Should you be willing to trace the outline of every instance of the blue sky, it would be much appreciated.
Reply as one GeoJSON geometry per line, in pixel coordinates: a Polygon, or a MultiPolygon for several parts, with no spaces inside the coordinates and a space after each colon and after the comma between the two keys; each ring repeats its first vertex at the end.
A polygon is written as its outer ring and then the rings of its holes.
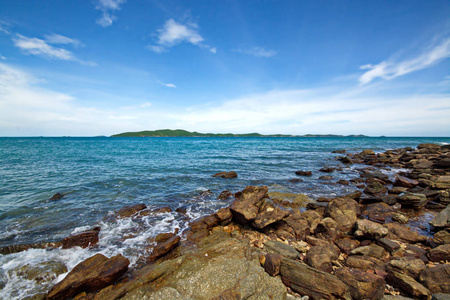
{"type": "Polygon", "coordinates": [[[331,1],[249,0],[245,1],[131,0],[48,0],[34,1],[0,0],[0,136],[97,136],[129,131],[184,128],[191,131],[225,133],[259,132],[266,134],[356,134],[398,136],[450,136],[450,1],[331,1]]]}

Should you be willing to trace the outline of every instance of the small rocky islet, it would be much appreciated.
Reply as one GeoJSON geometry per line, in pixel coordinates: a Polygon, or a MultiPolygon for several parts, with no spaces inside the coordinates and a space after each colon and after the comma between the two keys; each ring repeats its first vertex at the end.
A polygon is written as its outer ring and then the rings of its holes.
{"type": "MultiPolygon", "coordinates": [[[[351,184],[359,188],[355,193],[334,198],[323,198],[310,202],[306,196],[295,196],[269,192],[268,186],[249,186],[237,193],[223,191],[219,197],[235,199],[231,205],[190,223],[190,229],[180,234],[176,231],[157,235],[149,241],[148,254],[131,268],[129,260],[120,254],[109,258],[99,253],[78,264],[46,294],[35,295],[33,299],[231,299],[450,299],[450,145],[422,144],[415,149],[408,147],[379,153],[369,150],[358,153],[337,152],[341,166],[355,164],[366,165],[360,172],[360,178],[341,180],[339,184],[351,184]],[[382,171],[390,168],[406,169],[392,179],[382,171]]],[[[100,228],[89,230],[53,243],[8,246],[0,249],[0,253],[7,254],[34,248],[61,247],[92,247],[96,245],[100,228]]],[[[152,211],[143,203],[121,209],[110,218],[135,218],[171,210],[167,207],[152,211]]],[[[226,179],[238,176],[233,172],[222,172],[213,176],[226,179]]],[[[329,174],[339,171],[339,168],[325,167],[320,171],[329,174]]],[[[312,176],[310,171],[296,171],[297,176],[312,176]]]]}

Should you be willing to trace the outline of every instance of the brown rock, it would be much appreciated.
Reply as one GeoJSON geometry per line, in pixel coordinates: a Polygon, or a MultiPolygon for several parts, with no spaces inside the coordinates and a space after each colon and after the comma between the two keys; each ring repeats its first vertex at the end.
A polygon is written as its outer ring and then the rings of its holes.
{"type": "Polygon", "coordinates": [[[295,261],[287,259],[283,259],[281,263],[281,275],[284,284],[300,294],[309,296],[313,299],[351,299],[348,286],[334,276],[310,267],[305,264],[295,261]]]}
{"type": "Polygon", "coordinates": [[[419,209],[423,208],[426,204],[427,200],[426,196],[422,194],[416,193],[407,192],[407,193],[402,194],[397,197],[397,200],[401,205],[402,203],[402,207],[410,207],[415,209],[419,209]]]}
{"type": "Polygon", "coordinates": [[[276,276],[280,273],[281,261],[284,257],[280,255],[275,253],[270,253],[265,256],[264,268],[267,273],[271,276],[276,276]]]}
{"type": "Polygon", "coordinates": [[[353,299],[381,299],[384,295],[385,288],[385,284],[384,279],[380,276],[366,272],[358,270],[352,269],[338,268],[335,274],[338,278],[349,286],[350,293],[353,299]]]}
{"type": "Polygon", "coordinates": [[[388,282],[395,287],[399,288],[405,292],[413,296],[417,297],[421,299],[431,299],[431,294],[429,290],[421,284],[416,281],[411,277],[396,271],[390,270],[387,277],[388,282]]]}
{"type": "Polygon", "coordinates": [[[385,265],[383,261],[378,259],[374,257],[366,256],[354,255],[350,255],[346,260],[346,265],[351,268],[360,270],[364,271],[369,270],[383,270],[385,269],[385,265]]]}
{"type": "Polygon", "coordinates": [[[342,252],[348,255],[349,255],[352,250],[358,247],[359,247],[360,243],[359,241],[348,238],[344,238],[336,241],[336,244],[342,252]]]}
{"type": "Polygon", "coordinates": [[[260,229],[261,229],[267,226],[278,222],[284,219],[285,217],[289,215],[289,211],[283,210],[277,207],[274,208],[270,207],[266,211],[259,213],[254,220],[252,224],[255,228],[260,229]]]}
{"type": "Polygon", "coordinates": [[[450,203],[446,208],[439,213],[431,222],[430,220],[430,225],[436,228],[449,228],[450,226],[450,203]]]}
{"type": "Polygon", "coordinates": [[[336,169],[337,168],[328,167],[324,167],[319,170],[319,171],[327,173],[331,173],[335,171],[336,169]]]}
{"type": "Polygon", "coordinates": [[[99,239],[99,234],[100,228],[95,228],[95,229],[87,231],[86,231],[67,237],[62,240],[62,245],[63,249],[66,249],[71,248],[77,246],[84,248],[95,246],[98,243],[99,239]]]}
{"type": "Polygon", "coordinates": [[[213,175],[211,176],[213,177],[228,178],[234,178],[238,177],[237,173],[234,171],[231,171],[227,172],[220,172],[213,175]]]}
{"type": "Polygon", "coordinates": [[[356,225],[355,237],[361,238],[365,238],[374,240],[379,239],[386,236],[389,232],[388,229],[377,223],[371,221],[369,220],[364,219],[360,220],[357,220],[356,225]]]}
{"type": "Polygon", "coordinates": [[[170,251],[177,246],[180,240],[179,236],[174,235],[167,240],[163,242],[157,244],[153,250],[152,254],[150,255],[148,259],[149,261],[153,261],[164,255],[170,251]]]}
{"type": "Polygon", "coordinates": [[[222,226],[228,225],[231,221],[233,216],[229,208],[221,208],[214,214],[219,221],[222,226]]]}
{"type": "Polygon", "coordinates": [[[240,197],[234,201],[230,208],[232,212],[234,217],[238,223],[245,224],[254,220],[258,213],[260,208],[264,202],[264,198],[268,191],[268,187],[266,186],[257,187],[253,186],[247,186],[241,193],[240,197]]]}
{"type": "Polygon", "coordinates": [[[383,202],[378,202],[380,203],[375,203],[367,204],[365,208],[362,212],[363,216],[369,218],[367,219],[374,220],[384,222],[387,218],[391,217],[393,210],[389,205],[383,202]]]}
{"type": "Polygon", "coordinates": [[[232,196],[233,194],[229,191],[227,190],[225,190],[221,192],[217,199],[221,200],[225,200],[232,196]]]}
{"type": "Polygon", "coordinates": [[[358,155],[362,156],[373,155],[375,155],[375,152],[373,150],[367,149],[363,151],[358,155]]]}
{"type": "Polygon", "coordinates": [[[450,244],[444,244],[432,249],[428,252],[428,256],[430,260],[431,261],[435,262],[446,261],[450,261],[450,244]]]}
{"type": "Polygon", "coordinates": [[[115,215],[119,218],[125,218],[130,217],[138,212],[143,210],[147,208],[148,207],[144,204],[135,204],[137,205],[127,206],[119,210],[115,215]]]}
{"type": "Polygon", "coordinates": [[[290,246],[278,241],[267,241],[264,245],[264,250],[268,253],[275,253],[280,255],[286,258],[294,259],[298,259],[299,257],[299,253],[294,247],[290,246]]]}
{"type": "Polygon", "coordinates": [[[432,187],[438,189],[450,189],[450,176],[446,176],[448,175],[444,176],[439,176],[435,182],[432,187]]]}
{"type": "Polygon", "coordinates": [[[301,176],[312,176],[312,172],[310,171],[306,171],[298,170],[300,171],[296,171],[295,174],[301,176]]]}
{"type": "Polygon", "coordinates": [[[324,246],[315,246],[311,247],[307,254],[305,258],[305,262],[310,266],[314,268],[318,269],[324,272],[330,273],[332,270],[332,261],[337,260],[340,254],[339,248],[332,244],[324,246]]]}
{"type": "Polygon", "coordinates": [[[413,231],[407,227],[403,225],[395,223],[387,223],[389,224],[384,224],[384,227],[388,228],[389,232],[390,232],[388,236],[386,237],[392,240],[399,240],[407,242],[412,243],[426,242],[427,239],[426,236],[419,235],[417,232],[413,231]]]}
{"type": "Polygon", "coordinates": [[[416,280],[418,280],[420,274],[426,267],[424,263],[421,259],[417,259],[410,257],[406,257],[404,258],[397,259],[395,260],[391,260],[387,265],[387,271],[391,270],[405,274],[415,279],[416,280]]]}
{"type": "Polygon", "coordinates": [[[338,223],[340,230],[346,233],[352,233],[357,219],[357,214],[359,211],[359,205],[355,200],[347,198],[337,198],[330,202],[327,206],[324,215],[326,217],[330,217],[338,223]]]}
{"type": "Polygon", "coordinates": [[[364,190],[364,193],[374,195],[378,195],[386,193],[388,189],[381,183],[378,181],[373,181],[369,183],[364,190]]]}
{"type": "Polygon", "coordinates": [[[154,240],[158,243],[162,243],[166,241],[170,238],[176,235],[173,233],[161,233],[157,235],[154,240]]]}
{"type": "Polygon", "coordinates": [[[384,238],[379,238],[381,239],[377,240],[377,243],[384,248],[384,249],[392,254],[392,253],[400,248],[400,245],[397,243],[391,240],[384,238]]]}
{"type": "Polygon", "coordinates": [[[428,268],[422,271],[419,277],[421,282],[433,293],[450,293],[450,267],[449,263],[444,265],[437,265],[436,267],[428,268]]]}
{"type": "Polygon", "coordinates": [[[396,181],[394,182],[394,186],[404,187],[407,188],[411,188],[416,186],[420,183],[417,180],[411,179],[408,178],[403,176],[397,175],[396,177],[396,181]]]}
{"type": "Polygon", "coordinates": [[[53,201],[57,201],[63,198],[64,196],[64,195],[60,193],[57,193],[53,195],[49,200],[53,201]]]}
{"type": "Polygon", "coordinates": [[[319,238],[325,239],[331,241],[336,241],[341,234],[340,228],[338,223],[331,218],[327,217],[326,217],[319,223],[314,231],[314,235],[319,238]]]}
{"type": "Polygon", "coordinates": [[[374,257],[378,259],[382,259],[384,257],[385,253],[385,252],[384,248],[375,244],[369,244],[371,245],[363,246],[353,249],[350,253],[350,255],[358,255],[374,257]]]}
{"type": "Polygon", "coordinates": [[[450,232],[446,230],[442,230],[438,232],[433,236],[433,242],[438,245],[446,244],[450,244],[450,232]]]}
{"type": "Polygon", "coordinates": [[[108,258],[101,254],[97,254],[76,265],[64,279],[52,288],[47,296],[48,299],[65,299],[70,298],[84,291],[87,292],[94,292],[114,283],[118,279],[128,270],[129,260],[121,255],[108,258]]]}

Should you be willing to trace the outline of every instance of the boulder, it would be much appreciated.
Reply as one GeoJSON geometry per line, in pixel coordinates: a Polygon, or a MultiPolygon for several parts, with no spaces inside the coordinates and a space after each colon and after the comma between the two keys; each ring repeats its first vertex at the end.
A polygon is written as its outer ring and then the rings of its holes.
{"type": "Polygon", "coordinates": [[[215,212],[214,214],[222,226],[228,225],[231,221],[233,216],[231,210],[228,208],[222,208],[215,212]]]}
{"type": "Polygon", "coordinates": [[[146,205],[142,203],[143,204],[138,204],[124,207],[115,213],[115,216],[118,218],[125,218],[130,217],[135,214],[147,208],[147,206],[146,205]]]}
{"type": "Polygon", "coordinates": [[[395,287],[399,288],[405,292],[420,299],[431,299],[431,292],[425,287],[421,284],[416,281],[411,277],[402,273],[390,270],[387,277],[388,282],[395,287]]]}
{"type": "Polygon", "coordinates": [[[65,299],[70,298],[84,291],[87,292],[92,292],[97,291],[107,286],[112,284],[116,281],[128,270],[129,260],[121,255],[117,255],[108,259],[108,258],[101,254],[97,254],[76,265],[64,279],[52,288],[47,296],[48,299],[65,299]]]}
{"type": "Polygon", "coordinates": [[[371,220],[374,220],[379,221],[384,223],[386,219],[390,218],[392,215],[393,210],[392,207],[387,204],[383,202],[378,202],[380,203],[371,203],[366,205],[362,212],[362,216],[363,216],[371,220]]]}
{"type": "Polygon", "coordinates": [[[337,277],[311,267],[303,263],[288,259],[282,259],[280,271],[283,283],[297,293],[311,297],[313,299],[351,299],[351,297],[348,286],[340,280],[337,277]]]}
{"type": "Polygon", "coordinates": [[[335,171],[336,169],[337,168],[328,167],[324,167],[318,170],[321,172],[330,173],[331,173],[335,171]]]}
{"type": "Polygon", "coordinates": [[[393,240],[399,240],[407,242],[412,243],[426,242],[427,238],[426,236],[420,235],[417,232],[413,231],[407,227],[400,224],[394,223],[388,223],[383,225],[390,231],[387,237],[387,238],[393,240]]]}
{"type": "Polygon", "coordinates": [[[150,255],[148,259],[149,261],[153,261],[161,257],[173,249],[177,246],[180,240],[179,236],[174,235],[169,238],[157,244],[153,250],[152,254],[150,255]]]}
{"type": "Polygon", "coordinates": [[[377,240],[377,243],[381,246],[387,251],[392,254],[395,251],[399,249],[400,249],[400,245],[398,243],[388,239],[384,238],[381,238],[377,240]]]}
{"type": "Polygon", "coordinates": [[[339,248],[332,244],[324,246],[315,246],[311,247],[305,258],[305,262],[312,267],[328,273],[332,272],[332,261],[337,260],[340,254],[339,248]]]}
{"type": "Polygon", "coordinates": [[[397,201],[403,206],[401,207],[410,207],[415,209],[419,209],[423,208],[426,204],[427,203],[427,199],[425,195],[419,193],[415,193],[407,192],[403,194],[401,194],[397,197],[397,201]]]}
{"type": "Polygon", "coordinates": [[[359,205],[355,200],[347,198],[336,198],[328,204],[324,213],[324,217],[330,217],[338,223],[340,230],[346,233],[352,233],[357,219],[357,214],[359,211],[359,205]]]}
{"type": "Polygon", "coordinates": [[[363,156],[367,156],[367,155],[371,156],[373,155],[374,157],[375,153],[373,150],[367,149],[365,150],[364,150],[358,155],[363,156]]]}
{"type": "Polygon", "coordinates": [[[450,261],[450,244],[444,244],[430,250],[429,249],[428,255],[429,260],[435,262],[446,261],[450,261]]]}
{"type": "Polygon", "coordinates": [[[422,284],[426,287],[433,293],[450,293],[450,264],[445,264],[443,265],[438,265],[434,267],[425,269],[421,272],[419,277],[422,284]]]}
{"type": "Polygon", "coordinates": [[[341,251],[347,255],[349,255],[352,250],[358,247],[359,247],[360,243],[359,241],[352,239],[348,238],[344,238],[336,241],[336,245],[338,246],[341,251]]]}
{"type": "Polygon", "coordinates": [[[411,179],[408,178],[403,176],[397,175],[394,184],[394,186],[409,188],[412,188],[418,185],[419,183],[417,180],[411,179]]]}
{"type": "Polygon", "coordinates": [[[380,299],[383,297],[385,289],[385,284],[384,279],[380,276],[359,270],[342,268],[338,268],[335,273],[336,277],[345,283],[349,288],[350,293],[353,299],[380,299]]]}
{"type": "Polygon", "coordinates": [[[306,236],[310,234],[310,228],[309,223],[305,220],[297,217],[295,213],[290,213],[292,214],[281,221],[274,225],[275,233],[279,238],[283,238],[289,240],[305,240],[306,236]]]}
{"type": "Polygon", "coordinates": [[[386,193],[388,189],[383,184],[378,181],[373,181],[369,183],[364,190],[364,193],[372,195],[378,195],[386,193]]]}
{"type": "Polygon", "coordinates": [[[301,176],[305,176],[309,177],[312,176],[312,171],[307,171],[299,170],[295,172],[295,174],[301,176]]]}
{"type": "Polygon", "coordinates": [[[441,148],[441,146],[437,144],[429,143],[422,143],[417,146],[417,149],[431,149],[440,150],[441,148]]]}
{"type": "Polygon", "coordinates": [[[63,249],[66,249],[71,248],[77,246],[82,248],[86,248],[94,246],[98,243],[99,239],[99,233],[100,229],[101,228],[97,227],[92,230],[85,231],[65,238],[62,241],[62,245],[63,249]]]}
{"type": "Polygon", "coordinates": [[[350,253],[350,255],[360,255],[374,257],[378,259],[382,259],[384,257],[385,253],[385,252],[384,248],[375,244],[369,244],[371,245],[363,246],[353,249],[350,253]]]}
{"type": "Polygon", "coordinates": [[[226,190],[225,190],[221,192],[217,198],[217,199],[221,200],[225,200],[232,196],[233,195],[230,191],[226,190]]]}
{"type": "Polygon", "coordinates": [[[275,253],[287,258],[294,259],[298,259],[299,257],[299,253],[294,247],[290,246],[278,241],[267,241],[264,245],[264,250],[268,253],[275,253]]]}
{"type": "Polygon", "coordinates": [[[360,270],[364,271],[369,270],[382,270],[382,272],[385,268],[385,265],[383,261],[378,259],[374,257],[366,256],[354,255],[350,255],[346,260],[346,265],[351,268],[360,270]]]}
{"type": "Polygon", "coordinates": [[[447,176],[439,176],[432,186],[433,188],[438,189],[450,189],[450,176],[446,175],[447,176]]]}
{"type": "Polygon", "coordinates": [[[355,237],[376,240],[384,237],[389,233],[388,229],[377,223],[373,222],[369,220],[364,219],[362,220],[357,220],[356,225],[355,237]]]}
{"type": "Polygon", "coordinates": [[[450,244],[450,232],[447,230],[442,230],[434,234],[432,241],[436,244],[439,245],[446,244],[450,244]]]}
{"type": "Polygon", "coordinates": [[[353,160],[348,156],[341,156],[337,159],[340,161],[345,164],[353,164],[353,160]]]}
{"type": "Polygon", "coordinates": [[[234,217],[238,223],[245,224],[254,220],[258,214],[260,208],[264,202],[264,198],[265,198],[268,191],[268,186],[262,186],[258,187],[254,186],[247,186],[241,193],[240,197],[235,200],[231,206],[230,209],[234,217]]]}
{"type": "Polygon", "coordinates": [[[387,270],[391,270],[405,274],[415,279],[416,280],[418,280],[420,274],[426,267],[424,263],[421,259],[417,259],[412,257],[404,257],[406,258],[395,259],[390,261],[387,265],[387,270]]]}
{"type": "Polygon", "coordinates": [[[314,231],[314,235],[319,238],[324,239],[330,241],[336,241],[341,235],[340,227],[338,223],[331,218],[329,217],[325,217],[327,218],[322,219],[320,223],[317,226],[314,231]]]}
{"type": "Polygon", "coordinates": [[[431,222],[430,220],[430,225],[437,228],[449,228],[450,226],[450,203],[446,208],[439,213],[431,222]]]}
{"type": "Polygon", "coordinates": [[[281,261],[284,257],[280,255],[275,253],[268,253],[265,257],[264,268],[267,273],[271,276],[276,276],[280,273],[281,261]]]}
{"type": "Polygon", "coordinates": [[[259,213],[254,220],[252,224],[254,228],[261,229],[267,226],[278,222],[282,220],[287,216],[289,215],[289,211],[284,210],[277,207],[269,207],[264,211],[259,213]]]}
{"type": "Polygon", "coordinates": [[[46,261],[48,262],[43,262],[36,265],[32,264],[27,264],[19,268],[16,272],[17,276],[23,277],[27,279],[36,281],[36,283],[41,284],[45,282],[49,282],[56,279],[58,275],[68,272],[67,267],[62,262],[56,261],[46,261]]]}
{"type": "Polygon", "coordinates": [[[384,182],[388,182],[389,181],[389,177],[388,175],[383,173],[380,171],[368,171],[366,170],[359,173],[362,178],[373,178],[381,180],[384,182]]]}
{"type": "Polygon", "coordinates": [[[448,157],[442,157],[435,161],[434,166],[434,167],[438,168],[449,169],[450,167],[450,158],[448,157]]]}
{"type": "Polygon", "coordinates": [[[234,171],[231,171],[227,172],[220,172],[213,175],[211,176],[214,177],[218,177],[227,179],[228,178],[234,178],[238,177],[237,173],[234,171]]]}

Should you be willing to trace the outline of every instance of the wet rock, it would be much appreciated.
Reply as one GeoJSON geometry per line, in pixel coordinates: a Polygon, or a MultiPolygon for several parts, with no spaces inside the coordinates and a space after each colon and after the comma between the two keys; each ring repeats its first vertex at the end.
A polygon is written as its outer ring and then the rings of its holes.
{"type": "Polygon", "coordinates": [[[356,225],[355,237],[361,238],[365,238],[375,240],[385,237],[388,233],[388,229],[377,223],[373,222],[369,220],[364,219],[362,220],[357,220],[356,225]]]}
{"type": "Polygon", "coordinates": [[[336,241],[336,244],[342,252],[348,255],[349,255],[352,250],[358,247],[359,247],[360,243],[359,241],[352,239],[348,238],[344,238],[336,241]]]}
{"type": "Polygon", "coordinates": [[[385,226],[389,231],[390,232],[387,237],[388,238],[392,240],[399,240],[407,242],[412,243],[426,242],[427,239],[426,236],[419,235],[417,232],[413,231],[407,227],[400,224],[394,223],[387,223],[389,224],[384,224],[384,228],[385,226]]]}
{"type": "Polygon", "coordinates": [[[53,248],[57,248],[62,246],[62,242],[61,241],[57,241],[58,242],[33,243],[31,244],[25,244],[13,245],[7,246],[0,248],[0,254],[4,255],[21,252],[21,251],[25,251],[29,249],[40,249],[53,248]]]}
{"type": "Polygon", "coordinates": [[[450,244],[450,232],[447,230],[441,230],[434,235],[432,240],[435,244],[439,245],[446,244],[450,244]]]}
{"type": "Polygon", "coordinates": [[[98,227],[91,230],[86,231],[67,237],[62,240],[62,245],[63,249],[65,249],[72,248],[77,246],[82,248],[86,248],[94,246],[98,243],[99,239],[99,234],[100,228],[98,227]]]}
{"type": "Polygon", "coordinates": [[[35,265],[28,264],[23,266],[16,272],[18,276],[23,277],[29,280],[33,280],[40,284],[44,282],[49,282],[56,279],[58,275],[68,272],[67,267],[62,262],[56,261],[49,261],[41,263],[35,265]]]}
{"type": "Polygon", "coordinates": [[[57,201],[63,198],[64,196],[64,195],[60,193],[57,193],[53,195],[49,200],[53,201],[57,201]]]}
{"type": "Polygon", "coordinates": [[[431,149],[440,150],[441,148],[441,146],[437,144],[429,143],[422,143],[417,146],[417,149],[431,149]]]}
{"type": "Polygon", "coordinates": [[[311,200],[307,195],[301,194],[291,193],[273,192],[269,192],[268,194],[272,201],[275,203],[284,207],[293,208],[297,208],[302,207],[307,203],[311,201],[311,200]]]}
{"type": "Polygon", "coordinates": [[[349,198],[354,200],[358,200],[362,195],[362,192],[360,191],[357,191],[353,192],[344,196],[343,198],[349,198]]]}
{"type": "Polygon", "coordinates": [[[422,284],[426,287],[433,293],[450,293],[450,267],[449,263],[444,265],[438,265],[434,267],[425,269],[421,272],[419,277],[422,284]]]}
{"type": "Polygon", "coordinates": [[[418,185],[419,183],[417,180],[411,179],[408,178],[403,176],[397,175],[394,184],[394,186],[396,186],[408,188],[412,188],[418,185]]]}
{"type": "Polygon", "coordinates": [[[349,233],[353,231],[359,210],[359,205],[355,200],[347,198],[336,198],[327,205],[324,215],[326,217],[330,217],[336,221],[342,231],[346,233],[349,233]]]}
{"type": "MultiPolygon", "coordinates": [[[[172,209],[171,208],[166,206],[166,207],[157,208],[150,211],[145,211],[148,213],[158,214],[163,213],[168,213],[172,212],[172,209]]],[[[141,213],[144,214],[144,213],[145,212],[141,213]]]]}
{"type": "Polygon", "coordinates": [[[431,222],[430,220],[430,225],[436,228],[449,228],[450,226],[450,205],[448,205],[445,209],[440,212],[431,222]]]}
{"type": "Polygon", "coordinates": [[[417,193],[405,192],[407,193],[402,194],[397,197],[397,201],[403,206],[401,207],[410,207],[415,209],[419,209],[423,208],[426,204],[427,203],[427,199],[425,195],[417,193]]]}
{"type": "Polygon", "coordinates": [[[114,283],[118,279],[127,271],[130,261],[121,255],[108,258],[101,254],[97,254],[76,265],[64,279],[51,289],[47,297],[49,299],[65,299],[70,298],[84,291],[89,292],[94,292],[114,283]]]}
{"type": "Polygon", "coordinates": [[[385,222],[386,219],[392,216],[393,208],[387,204],[383,202],[378,202],[380,203],[371,203],[367,205],[364,209],[362,213],[363,216],[366,217],[371,220],[377,220],[375,221],[385,222]]]}
{"type": "Polygon", "coordinates": [[[294,259],[298,259],[299,257],[299,253],[294,247],[290,246],[278,241],[267,241],[264,245],[264,250],[268,253],[275,253],[287,258],[294,259]]]}
{"type": "Polygon", "coordinates": [[[373,178],[381,180],[384,182],[388,182],[389,181],[389,177],[388,175],[383,173],[380,171],[363,171],[359,173],[362,178],[373,178]]]}
{"type": "Polygon", "coordinates": [[[264,202],[264,198],[268,191],[268,186],[262,186],[258,187],[254,186],[247,186],[241,193],[240,197],[234,201],[230,208],[232,212],[234,217],[238,223],[245,224],[254,220],[258,213],[260,208],[264,202]]]}
{"type": "Polygon", "coordinates": [[[318,269],[324,272],[330,273],[332,270],[332,261],[337,260],[340,254],[339,248],[332,244],[324,246],[315,246],[311,247],[305,258],[305,262],[310,266],[314,268],[318,269]]]}
{"type": "Polygon", "coordinates": [[[148,259],[149,261],[153,261],[161,257],[173,249],[177,246],[180,240],[180,236],[173,235],[173,236],[164,241],[157,244],[153,250],[152,254],[150,255],[148,259]]]}
{"type": "Polygon", "coordinates": [[[375,244],[369,244],[371,245],[363,246],[353,249],[350,253],[350,255],[358,255],[374,257],[378,259],[382,259],[384,257],[385,253],[385,252],[384,248],[375,244]]]}
{"type": "Polygon", "coordinates": [[[450,261],[450,244],[444,244],[432,249],[428,252],[428,256],[430,260],[431,261],[435,262],[446,261],[450,261]]]}
{"type": "Polygon", "coordinates": [[[411,277],[402,273],[390,270],[387,277],[388,282],[394,286],[413,296],[417,297],[421,299],[431,299],[431,292],[425,287],[421,284],[416,281],[411,277]]]}
{"type": "Polygon", "coordinates": [[[305,176],[309,177],[312,176],[312,171],[307,171],[299,170],[295,172],[295,174],[301,176],[305,176]]]}
{"type": "Polygon", "coordinates": [[[230,178],[234,178],[238,177],[237,173],[234,171],[231,171],[227,172],[220,172],[213,175],[211,176],[214,177],[218,177],[227,179],[230,178]]]}
{"type": "Polygon", "coordinates": [[[161,233],[159,234],[154,238],[155,242],[160,243],[162,243],[166,241],[170,238],[176,235],[173,233],[161,233]]]}
{"type": "Polygon", "coordinates": [[[271,276],[276,276],[280,273],[281,261],[284,257],[280,255],[275,253],[268,253],[265,257],[264,268],[267,273],[271,276]]]}
{"type": "Polygon", "coordinates": [[[274,207],[269,207],[267,210],[262,212],[257,215],[252,224],[255,228],[260,229],[261,229],[267,226],[278,222],[282,220],[287,216],[289,215],[289,211],[283,210],[277,207],[273,208],[274,207]]]}
{"type": "Polygon", "coordinates": [[[231,191],[225,190],[221,192],[217,199],[221,200],[225,200],[231,197],[232,196],[234,195],[230,192],[231,191]]]}
{"type": "Polygon", "coordinates": [[[420,274],[426,267],[424,263],[421,259],[417,259],[410,257],[406,257],[404,258],[397,259],[395,260],[391,260],[387,265],[387,271],[391,270],[405,274],[415,279],[416,280],[418,280],[420,274]]]}
{"type": "Polygon", "coordinates": [[[328,175],[323,175],[325,176],[320,176],[319,179],[322,180],[331,180],[334,178],[332,176],[328,175]]]}
{"type": "Polygon", "coordinates": [[[375,155],[375,152],[373,150],[367,149],[363,151],[358,155],[362,156],[373,155],[375,155]]]}
{"type": "Polygon", "coordinates": [[[334,276],[311,267],[302,263],[288,259],[283,259],[281,263],[281,276],[284,284],[300,294],[309,296],[313,299],[351,299],[350,293],[347,285],[334,276]]]}
{"type": "Polygon", "coordinates": [[[387,192],[387,189],[384,185],[377,181],[372,181],[372,182],[368,184],[364,190],[364,193],[368,194],[373,195],[383,194],[387,192]]]}
{"type": "Polygon", "coordinates": [[[337,159],[340,161],[345,164],[353,164],[353,160],[348,156],[341,156],[337,159]]]}
{"type": "Polygon", "coordinates": [[[392,215],[392,220],[402,224],[404,224],[408,223],[409,219],[407,216],[401,213],[395,213],[393,214],[392,215]]]}
{"type": "Polygon", "coordinates": [[[334,153],[340,153],[338,154],[346,153],[346,150],[341,150],[343,149],[339,150],[335,150],[331,152],[334,153]]]}
{"type": "Polygon", "coordinates": [[[449,169],[450,167],[450,158],[448,157],[442,157],[435,161],[434,166],[434,167],[438,168],[449,169]]]}
{"type": "Polygon", "coordinates": [[[331,173],[335,171],[336,169],[337,168],[328,167],[324,167],[318,170],[325,173],[331,173]]]}
{"type": "Polygon", "coordinates": [[[117,218],[126,218],[130,217],[135,214],[147,208],[147,206],[146,205],[142,203],[143,204],[138,204],[130,206],[127,206],[121,209],[117,212],[115,214],[117,218]]]}
{"type": "Polygon", "coordinates": [[[353,299],[380,299],[383,297],[385,290],[385,284],[384,279],[380,276],[366,272],[354,269],[338,268],[335,274],[337,278],[346,283],[349,288],[351,295],[353,299]]]}
{"type": "Polygon", "coordinates": [[[395,194],[397,195],[405,192],[409,189],[408,188],[400,186],[395,186],[391,188],[388,192],[390,194],[395,194]]]}

